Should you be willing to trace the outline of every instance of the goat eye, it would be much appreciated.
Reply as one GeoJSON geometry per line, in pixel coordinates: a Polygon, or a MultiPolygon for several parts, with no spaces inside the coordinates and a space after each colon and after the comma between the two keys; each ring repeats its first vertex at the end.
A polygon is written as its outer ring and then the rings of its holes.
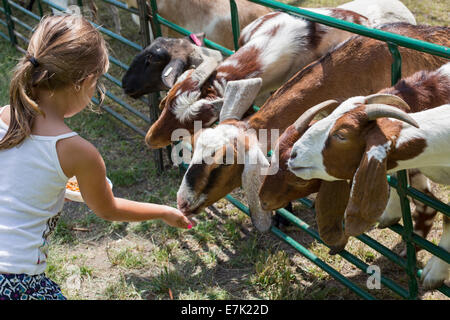
{"type": "Polygon", "coordinates": [[[334,133],[333,136],[335,138],[341,141],[345,141],[346,139],[344,136],[338,133],[334,133]]]}
{"type": "Polygon", "coordinates": [[[147,55],[145,60],[146,64],[149,64],[151,59],[153,59],[153,55],[151,54],[149,54],[147,55]]]}

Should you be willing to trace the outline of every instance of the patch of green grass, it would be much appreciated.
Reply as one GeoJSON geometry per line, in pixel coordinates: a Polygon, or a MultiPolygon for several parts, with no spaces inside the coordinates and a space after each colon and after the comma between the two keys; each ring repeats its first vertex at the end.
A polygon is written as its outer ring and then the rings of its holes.
{"type": "Polygon", "coordinates": [[[83,265],[81,266],[80,267],[80,273],[82,277],[91,277],[93,273],[94,269],[92,267],[84,265],[83,265]]]}
{"type": "Polygon", "coordinates": [[[249,283],[259,286],[265,299],[296,299],[302,294],[302,290],[290,265],[289,257],[287,255],[284,251],[279,251],[271,255],[269,252],[262,252],[255,264],[255,269],[254,273],[250,278],[249,283]]]}
{"type": "Polygon", "coordinates": [[[99,217],[93,213],[87,213],[80,218],[75,221],[78,226],[86,228],[93,226],[99,226],[107,225],[108,223],[109,222],[99,217]]]}
{"type": "Polygon", "coordinates": [[[206,288],[202,288],[199,290],[194,290],[194,291],[190,288],[184,292],[180,294],[177,298],[181,300],[227,300],[232,298],[229,293],[225,290],[219,287],[208,287],[206,288]]]}
{"type": "Polygon", "coordinates": [[[103,294],[105,299],[112,300],[131,300],[142,299],[140,294],[132,283],[128,283],[122,274],[119,279],[115,281],[111,281],[104,290],[103,294]]]}
{"type": "Polygon", "coordinates": [[[167,262],[169,258],[169,250],[168,252],[167,248],[163,248],[157,247],[153,253],[152,255],[158,263],[159,262],[167,262]]]}
{"type": "Polygon", "coordinates": [[[150,280],[150,285],[154,293],[161,295],[167,299],[169,296],[169,290],[170,288],[173,294],[180,291],[178,289],[183,287],[185,282],[185,278],[181,272],[177,270],[170,270],[165,266],[161,272],[156,276],[150,280]]]}
{"type": "Polygon", "coordinates": [[[128,269],[140,269],[146,266],[148,262],[141,252],[137,252],[132,248],[125,248],[115,252],[110,252],[109,259],[112,265],[119,266],[128,269]]]}
{"type": "Polygon", "coordinates": [[[217,235],[217,227],[218,221],[216,220],[208,220],[206,221],[202,221],[196,225],[196,227],[192,229],[192,233],[195,239],[196,239],[200,242],[205,243],[207,243],[211,241],[214,241],[217,235]]]}
{"type": "Polygon", "coordinates": [[[144,234],[155,229],[156,227],[157,221],[153,220],[147,220],[149,221],[145,221],[134,224],[130,227],[130,230],[135,233],[140,234],[144,234]]]}
{"type": "Polygon", "coordinates": [[[2,38],[0,38],[0,75],[0,107],[9,103],[9,86],[13,68],[16,64],[20,56],[17,50],[2,38]]]}
{"type": "Polygon", "coordinates": [[[252,235],[250,237],[245,239],[237,244],[236,252],[240,252],[238,256],[234,257],[230,260],[230,264],[234,267],[238,267],[237,268],[249,265],[250,264],[252,265],[258,260],[262,250],[258,248],[259,241],[258,236],[252,235]]]}
{"type": "Polygon", "coordinates": [[[66,218],[62,217],[58,220],[58,222],[51,236],[52,242],[52,243],[63,244],[73,243],[76,242],[76,238],[72,232],[73,222],[69,221],[66,218]]]}

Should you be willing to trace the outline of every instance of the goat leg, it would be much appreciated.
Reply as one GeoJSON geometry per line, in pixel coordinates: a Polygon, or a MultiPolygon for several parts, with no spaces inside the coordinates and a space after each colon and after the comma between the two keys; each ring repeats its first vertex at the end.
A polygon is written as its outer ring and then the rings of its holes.
{"type": "MultiPolygon", "coordinates": [[[[423,282],[423,286],[427,289],[435,289],[441,286],[444,282],[449,277],[450,265],[446,262],[435,256],[432,256],[426,265],[423,271],[421,278],[423,282]]],[[[450,218],[444,215],[443,220],[443,231],[439,245],[439,247],[444,249],[448,252],[450,252],[450,218]]]]}

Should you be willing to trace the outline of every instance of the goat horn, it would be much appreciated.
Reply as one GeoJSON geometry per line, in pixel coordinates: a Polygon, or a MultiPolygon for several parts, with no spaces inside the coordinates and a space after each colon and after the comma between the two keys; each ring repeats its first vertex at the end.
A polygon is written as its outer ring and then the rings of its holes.
{"type": "Polygon", "coordinates": [[[389,94],[374,94],[366,97],[365,105],[366,104],[384,104],[389,105],[400,106],[404,107],[406,112],[409,112],[411,109],[409,105],[402,99],[399,97],[395,95],[389,94]]]}
{"type": "Polygon", "coordinates": [[[388,105],[382,104],[367,104],[366,107],[366,112],[369,120],[375,120],[379,118],[394,118],[405,122],[419,129],[418,123],[409,115],[405,112],[396,107],[388,105]]]}
{"type": "Polygon", "coordinates": [[[311,121],[316,115],[316,114],[325,109],[331,105],[336,104],[338,104],[338,101],[334,100],[328,100],[321,103],[314,106],[314,107],[310,108],[305,112],[296,120],[294,124],[294,128],[299,132],[301,132],[305,130],[311,121]]]}
{"type": "Polygon", "coordinates": [[[204,61],[195,69],[191,75],[192,79],[198,82],[197,86],[200,88],[209,77],[215,70],[219,63],[216,59],[209,57],[205,57],[204,61]]]}

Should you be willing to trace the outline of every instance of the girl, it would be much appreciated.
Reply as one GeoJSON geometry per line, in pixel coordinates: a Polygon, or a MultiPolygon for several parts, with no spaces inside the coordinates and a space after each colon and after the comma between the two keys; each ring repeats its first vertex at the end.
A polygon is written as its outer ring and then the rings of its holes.
{"type": "Polygon", "coordinates": [[[42,19],[31,38],[26,56],[20,60],[14,71],[10,87],[10,105],[0,109],[0,299],[65,299],[58,285],[45,277],[46,259],[46,237],[50,232],[56,216],[61,210],[64,203],[65,187],[69,177],[76,176],[85,203],[101,218],[117,221],[141,221],[151,219],[160,219],[172,226],[186,228],[192,224],[180,211],[168,206],[130,201],[114,197],[113,193],[106,180],[106,171],[104,161],[95,147],[72,131],[66,126],[64,119],[79,113],[88,105],[95,92],[98,78],[108,70],[109,65],[107,49],[104,40],[98,31],[86,20],[80,16],[62,15],[42,19]]]}

